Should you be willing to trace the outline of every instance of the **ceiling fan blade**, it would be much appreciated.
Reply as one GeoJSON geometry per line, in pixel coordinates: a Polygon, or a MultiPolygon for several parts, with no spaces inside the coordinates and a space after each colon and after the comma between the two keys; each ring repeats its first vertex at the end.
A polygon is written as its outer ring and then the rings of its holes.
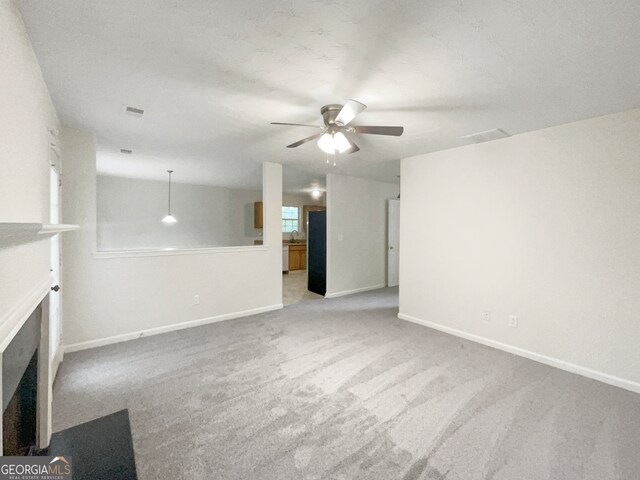
{"type": "Polygon", "coordinates": [[[340,125],[347,125],[359,114],[367,108],[367,106],[355,100],[349,99],[343,106],[336,118],[335,122],[340,125]]]}
{"type": "Polygon", "coordinates": [[[352,126],[355,132],[355,133],[366,134],[382,135],[395,136],[401,136],[403,132],[404,128],[401,126],[352,126]]]}
{"type": "Polygon", "coordinates": [[[316,128],[324,128],[323,126],[311,125],[306,124],[288,123],[276,122],[272,122],[269,124],[276,125],[295,126],[300,126],[316,128]]]}
{"type": "Polygon", "coordinates": [[[322,135],[322,131],[321,133],[316,134],[298,141],[289,145],[287,145],[287,148],[294,148],[314,140],[318,138],[322,135]]]}

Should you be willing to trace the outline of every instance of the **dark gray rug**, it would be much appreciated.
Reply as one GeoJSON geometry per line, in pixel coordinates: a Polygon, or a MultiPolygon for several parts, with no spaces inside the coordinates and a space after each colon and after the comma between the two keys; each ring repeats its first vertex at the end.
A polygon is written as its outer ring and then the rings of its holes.
{"type": "Polygon", "coordinates": [[[74,480],[137,480],[135,459],[132,441],[128,410],[121,411],[54,433],[46,455],[55,456],[70,456],[72,460],[74,480]]]}

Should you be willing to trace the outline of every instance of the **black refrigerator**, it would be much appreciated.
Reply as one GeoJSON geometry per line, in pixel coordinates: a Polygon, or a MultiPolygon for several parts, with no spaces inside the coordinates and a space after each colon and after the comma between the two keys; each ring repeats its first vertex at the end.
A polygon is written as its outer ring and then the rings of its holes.
{"type": "Polygon", "coordinates": [[[307,266],[308,276],[308,290],[321,295],[325,295],[326,291],[326,211],[310,211],[308,214],[308,231],[307,246],[308,262],[307,266]]]}

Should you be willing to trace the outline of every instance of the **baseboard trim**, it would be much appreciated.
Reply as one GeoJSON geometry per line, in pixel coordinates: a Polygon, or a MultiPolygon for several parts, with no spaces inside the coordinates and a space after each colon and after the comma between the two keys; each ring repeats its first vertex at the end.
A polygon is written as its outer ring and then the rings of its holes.
{"type": "Polygon", "coordinates": [[[124,334],[93,340],[66,345],[64,347],[64,354],[118,343],[138,339],[144,337],[156,335],[219,322],[258,314],[276,310],[283,308],[283,303],[274,305],[214,316],[204,318],[155,328],[142,330],[124,334]]]}
{"type": "Polygon", "coordinates": [[[494,348],[554,367],[595,380],[636,393],[640,393],[640,383],[625,379],[599,371],[527,350],[480,336],[421,319],[401,313],[399,313],[397,318],[440,331],[454,336],[462,338],[494,348]]]}
{"type": "Polygon", "coordinates": [[[374,290],[386,287],[386,284],[380,284],[378,285],[369,286],[351,290],[347,290],[333,293],[326,293],[324,298],[335,298],[353,294],[358,293],[374,290]]]}

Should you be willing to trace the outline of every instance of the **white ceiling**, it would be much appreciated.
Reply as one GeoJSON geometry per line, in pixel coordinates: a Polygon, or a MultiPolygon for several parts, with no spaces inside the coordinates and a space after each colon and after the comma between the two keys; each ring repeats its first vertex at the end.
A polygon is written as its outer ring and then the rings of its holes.
{"type": "Polygon", "coordinates": [[[99,142],[99,171],[105,173],[165,179],[167,167],[176,170],[176,180],[254,187],[264,160],[297,167],[286,181],[289,191],[333,171],[395,182],[400,158],[469,143],[459,137],[497,127],[514,134],[640,106],[640,2],[620,0],[444,0],[436,1],[306,0],[211,1],[203,0],[23,0],[18,2],[62,123],[95,131],[99,142]],[[340,103],[351,97],[370,106],[354,123],[405,126],[403,137],[356,136],[361,152],[339,158],[337,168],[326,164],[326,157],[313,142],[291,150],[284,146],[315,132],[311,129],[268,125],[272,121],[321,124],[319,108],[326,103],[340,103]],[[123,114],[126,105],[145,109],[143,119],[123,114]],[[134,155],[120,155],[119,148],[132,148],[134,155]]]}

